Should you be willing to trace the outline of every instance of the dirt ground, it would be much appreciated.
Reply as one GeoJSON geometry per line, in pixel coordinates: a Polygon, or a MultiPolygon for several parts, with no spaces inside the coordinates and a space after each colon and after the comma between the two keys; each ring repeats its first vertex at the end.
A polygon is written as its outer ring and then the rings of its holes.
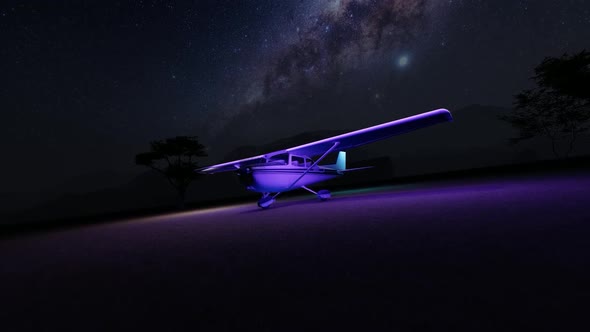
{"type": "Polygon", "coordinates": [[[573,174],[547,175],[398,186],[335,193],[332,199],[323,203],[310,196],[279,200],[269,210],[260,210],[255,203],[150,217],[21,236],[0,241],[0,331],[40,330],[205,330],[306,331],[310,330],[401,331],[466,329],[476,331],[521,330],[574,330],[586,321],[590,300],[590,172],[573,174]]]}

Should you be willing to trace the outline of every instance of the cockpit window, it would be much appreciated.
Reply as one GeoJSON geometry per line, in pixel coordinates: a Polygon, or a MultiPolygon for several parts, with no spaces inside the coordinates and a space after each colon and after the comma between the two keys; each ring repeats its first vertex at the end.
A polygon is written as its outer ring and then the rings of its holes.
{"type": "Polygon", "coordinates": [[[295,156],[291,156],[291,164],[292,166],[296,166],[305,167],[305,160],[303,157],[295,156]]]}
{"type": "Polygon", "coordinates": [[[266,162],[275,163],[281,163],[286,165],[288,163],[289,159],[289,155],[287,154],[282,154],[274,156],[269,160],[266,162]]]}
{"type": "Polygon", "coordinates": [[[288,165],[302,167],[308,167],[312,165],[311,159],[307,157],[298,156],[286,154],[281,154],[279,155],[274,155],[271,159],[267,160],[268,163],[288,165]]]}

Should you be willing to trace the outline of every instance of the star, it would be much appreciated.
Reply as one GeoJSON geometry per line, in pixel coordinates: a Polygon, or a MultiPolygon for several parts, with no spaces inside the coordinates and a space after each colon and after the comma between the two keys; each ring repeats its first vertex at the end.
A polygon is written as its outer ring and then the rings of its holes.
{"type": "Polygon", "coordinates": [[[409,63],[409,57],[407,55],[403,55],[398,58],[397,63],[398,67],[402,68],[406,67],[409,63]]]}

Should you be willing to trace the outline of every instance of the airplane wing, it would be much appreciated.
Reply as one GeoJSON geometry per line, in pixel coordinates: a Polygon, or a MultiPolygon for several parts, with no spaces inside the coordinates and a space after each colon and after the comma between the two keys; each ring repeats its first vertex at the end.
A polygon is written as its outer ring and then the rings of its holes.
{"type": "Polygon", "coordinates": [[[242,167],[265,162],[267,158],[280,154],[287,153],[310,157],[319,155],[324,153],[338,141],[337,151],[342,151],[367,144],[371,143],[432,125],[453,120],[451,113],[444,108],[412,116],[366,128],[320,140],[267,154],[210,166],[196,170],[201,173],[215,173],[236,170],[242,167]]]}
{"type": "Polygon", "coordinates": [[[264,154],[257,156],[228,162],[214,165],[195,170],[200,173],[209,174],[219,173],[220,172],[235,171],[243,167],[249,166],[260,163],[265,163],[266,159],[264,154]]]}

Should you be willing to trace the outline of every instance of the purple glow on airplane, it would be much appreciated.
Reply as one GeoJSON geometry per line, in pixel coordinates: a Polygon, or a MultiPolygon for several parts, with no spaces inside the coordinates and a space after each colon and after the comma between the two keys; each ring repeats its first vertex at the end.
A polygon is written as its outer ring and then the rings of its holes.
{"type": "Polygon", "coordinates": [[[252,157],[205,167],[195,171],[208,174],[231,171],[235,171],[248,190],[264,194],[257,204],[262,208],[268,208],[280,193],[296,189],[304,189],[324,200],[330,198],[330,192],[326,190],[314,191],[306,186],[341,176],[347,172],[368,168],[366,167],[351,169],[346,169],[346,150],[443,122],[452,121],[451,113],[444,108],[428,112],[366,128],[290,148],[252,157]],[[337,164],[327,165],[319,165],[320,161],[332,152],[338,152],[337,164]],[[314,161],[311,159],[315,156],[321,156],[314,161]]]}

